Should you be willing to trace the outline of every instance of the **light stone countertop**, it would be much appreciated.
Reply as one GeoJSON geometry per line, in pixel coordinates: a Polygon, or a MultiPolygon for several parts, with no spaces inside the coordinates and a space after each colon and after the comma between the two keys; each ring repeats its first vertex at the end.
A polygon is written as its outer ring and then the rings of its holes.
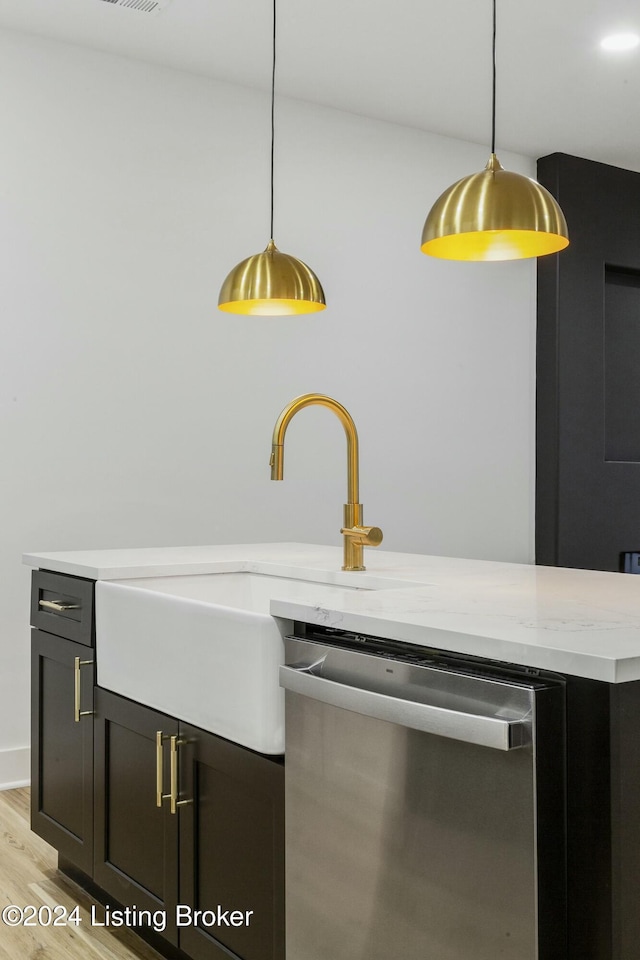
{"type": "Polygon", "coordinates": [[[374,550],[365,551],[366,573],[341,572],[342,548],[292,543],[268,543],[25,554],[23,560],[31,566],[98,580],[134,580],[138,578],[244,571],[371,588],[337,593],[327,606],[298,603],[283,599],[270,601],[273,615],[481,657],[616,683],[640,679],[640,576],[605,572],[396,553],[374,550]]]}

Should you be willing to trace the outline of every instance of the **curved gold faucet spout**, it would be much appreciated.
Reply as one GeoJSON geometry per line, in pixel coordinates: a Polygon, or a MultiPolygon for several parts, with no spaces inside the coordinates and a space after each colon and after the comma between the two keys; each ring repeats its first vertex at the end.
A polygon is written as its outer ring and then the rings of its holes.
{"type": "Polygon", "coordinates": [[[313,393],[294,398],[283,410],[276,421],[272,437],[271,480],[282,480],[284,469],[284,443],[287,427],[295,415],[302,409],[311,405],[321,405],[333,411],[340,420],[344,428],[347,441],[347,498],[349,503],[359,503],[359,452],[357,431],[353,419],[344,406],[329,396],[313,393]]]}
{"type": "Polygon", "coordinates": [[[342,531],[344,538],[344,570],[364,570],[362,563],[364,545],[377,546],[382,540],[382,532],[377,528],[363,528],[362,523],[362,506],[359,502],[359,450],[357,433],[354,421],[344,406],[329,396],[312,393],[295,398],[281,412],[274,427],[270,463],[272,480],[282,480],[284,475],[284,443],[287,427],[294,416],[303,408],[312,405],[321,405],[333,411],[340,420],[344,428],[347,441],[347,502],[344,507],[344,525],[342,531]]]}

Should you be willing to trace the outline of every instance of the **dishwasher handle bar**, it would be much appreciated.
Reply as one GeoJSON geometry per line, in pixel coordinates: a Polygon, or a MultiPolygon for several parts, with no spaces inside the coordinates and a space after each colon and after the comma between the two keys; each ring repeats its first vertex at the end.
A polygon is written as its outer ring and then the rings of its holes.
{"type": "Polygon", "coordinates": [[[524,746],[531,740],[529,724],[524,720],[474,714],[435,706],[420,702],[403,699],[337,682],[311,673],[307,667],[295,667],[280,665],[280,686],[293,692],[336,707],[410,728],[448,738],[505,751],[524,746]]]}

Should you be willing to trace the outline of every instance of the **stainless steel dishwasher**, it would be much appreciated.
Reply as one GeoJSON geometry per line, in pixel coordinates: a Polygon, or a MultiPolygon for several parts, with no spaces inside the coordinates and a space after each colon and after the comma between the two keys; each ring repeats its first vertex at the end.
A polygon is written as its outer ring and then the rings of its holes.
{"type": "Polygon", "coordinates": [[[330,629],[296,624],[294,637],[289,638],[279,681],[286,691],[286,918],[287,960],[566,960],[566,880],[564,823],[564,688],[562,680],[517,668],[503,669],[439,652],[330,629]]]}

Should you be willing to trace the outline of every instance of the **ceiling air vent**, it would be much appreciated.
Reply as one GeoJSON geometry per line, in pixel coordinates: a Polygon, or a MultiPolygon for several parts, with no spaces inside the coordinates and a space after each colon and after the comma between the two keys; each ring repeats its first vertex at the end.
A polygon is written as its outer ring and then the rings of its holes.
{"type": "Polygon", "coordinates": [[[119,7],[149,13],[157,14],[168,6],[171,0],[102,0],[102,2],[109,3],[119,7]]]}

